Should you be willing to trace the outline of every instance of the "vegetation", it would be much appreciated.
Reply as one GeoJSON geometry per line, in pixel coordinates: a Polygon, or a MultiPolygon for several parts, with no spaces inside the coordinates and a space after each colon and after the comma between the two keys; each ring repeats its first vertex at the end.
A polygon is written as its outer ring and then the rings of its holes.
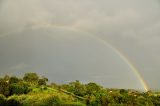
{"type": "Polygon", "coordinates": [[[160,106],[160,93],[158,92],[151,92],[153,91],[143,92],[134,90],[120,89],[108,89],[98,85],[95,83],[91,82],[87,84],[82,84],[80,81],[76,80],[75,82],[71,82],[67,84],[58,85],[58,84],[53,83],[49,84],[47,78],[38,76],[36,73],[26,73],[23,78],[18,78],[15,76],[10,76],[6,75],[5,77],[1,78],[0,79],[0,106],[160,106]]]}

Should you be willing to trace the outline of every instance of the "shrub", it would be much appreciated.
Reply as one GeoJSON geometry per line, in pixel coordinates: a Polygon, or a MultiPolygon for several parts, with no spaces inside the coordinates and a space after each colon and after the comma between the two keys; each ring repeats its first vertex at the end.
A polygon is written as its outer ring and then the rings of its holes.
{"type": "Polygon", "coordinates": [[[43,101],[42,103],[41,101],[41,105],[46,106],[58,106],[64,103],[62,101],[58,96],[52,96],[45,98],[43,101]]]}
{"type": "Polygon", "coordinates": [[[6,100],[5,96],[0,94],[0,106],[6,106],[6,100]]]}
{"type": "Polygon", "coordinates": [[[10,92],[9,91],[9,84],[7,83],[8,82],[3,79],[0,79],[0,94],[2,94],[6,96],[8,96],[10,92]]]}
{"type": "Polygon", "coordinates": [[[31,82],[37,82],[39,80],[39,76],[35,73],[26,73],[23,78],[24,82],[25,81],[33,83],[31,82]]]}
{"type": "Polygon", "coordinates": [[[16,83],[17,83],[21,80],[20,79],[14,76],[12,76],[11,78],[10,76],[9,83],[9,84],[16,83]]]}
{"type": "Polygon", "coordinates": [[[63,106],[86,106],[86,105],[80,102],[69,102],[62,105],[63,106]]]}
{"type": "Polygon", "coordinates": [[[8,100],[7,101],[7,106],[22,106],[22,103],[21,105],[20,101],[17,100],[13,98],[8,100]]]}
{"type": "Polygon", "coordinates": [[[10,85],[10,93],[11,95],[16,94],[26,94],[30,91],[29,87],[30,86],[26,84],[28,83],[20,82],[18,83],[14,83],[10,85]]]}

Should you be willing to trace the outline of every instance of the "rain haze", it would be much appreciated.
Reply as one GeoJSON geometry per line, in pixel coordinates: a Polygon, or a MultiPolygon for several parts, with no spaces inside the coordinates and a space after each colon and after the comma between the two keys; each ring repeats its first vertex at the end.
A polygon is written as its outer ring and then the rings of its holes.
{"type": "Polygon", "coordinates": [[[141,77],[146,83],[150,89],[160,89],[159,79],[160,81],[160,55],[159,57],[160,49],[160,1],[156,0],[0,0],[0,76],[4,76],[5,74],[14,75],[18,75],[20,76],[28,72],[36,72],[49,78],[50,82],[67,83],[71,81],[79,80],[85,83],[90,82],[95,82],[109,88],[120,88],[143,89],[143,87],[132,67],[134,67],[141,77]],[[126,63],[125,59],[129,60],[126,63]]]}

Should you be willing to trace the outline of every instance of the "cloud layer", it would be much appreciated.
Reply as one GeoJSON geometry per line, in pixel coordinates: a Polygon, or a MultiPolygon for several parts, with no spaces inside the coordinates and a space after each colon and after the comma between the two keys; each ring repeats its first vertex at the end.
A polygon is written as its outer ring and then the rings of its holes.
{"type": "Polygon", "coordinates": [[[44,0],[11,0],[2,0],[0,6],[0,37],[5,36],[28,29],[40,28],[59,27],[63,27],[67,28],[74,29],[92,34],[104,40],[117,48],[127,56],[140,71],[140,72],[149,85],[154,88],[160,88],[159,83],[159,79],[160,59],[159,55],[160,49],[160,14],[160,4],[158,0],[123,0],[118,1],[116,0],[99,0],[101,1],[93,0],[44,0]]]}

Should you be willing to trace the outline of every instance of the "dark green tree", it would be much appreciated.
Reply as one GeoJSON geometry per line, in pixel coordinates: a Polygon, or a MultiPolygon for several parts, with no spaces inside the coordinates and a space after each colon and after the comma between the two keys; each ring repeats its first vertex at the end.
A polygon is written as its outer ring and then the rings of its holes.
{"type": "Polygon", "coordinates": [[[22,80],[20,80],[20,79],[14,76],[12,76],[11,78],[10,76],[9,83],[9,84],[16,83],[17,83],[22,80]]]}
{"type": "Polygon", "coordinates": [[[95,83],[91,82],[86,85],[87,93],[87,94],[91,95],[92,93],[94,95],[95,94],[101,90],[101,87],[95,83]]]}
{"type": "Polygon", "coordinates": [[[0,94],[0,106],[6,106],[6,99],[4,95],[0,94]]]}
{"type": "Polygon", "coordinates": [[[79,80],[74,81],[76,82],[71,82],[67,85],[63,85],[62,88],[66,89],[66,90],[75,94],[76,95],[80,96],[84,96],[86,94],[86,90],[85,85],[81,84],[79,80]]]}
{"type": "Polygon", "coordinates": [[[22,106],[22,103],[21,105],[20,101],[17,100],[12,98],[12,99],[7,100],[7,106],[22,106]]]}
{"type": "Polygon", "coordinates": [[[20,82],[18,83],[12,83],[10,86],[10,95],[16,94],[20,95],[18,94],[27,94],[30,90],[29,85],[25,82],[20,82]]]}
{"type": "Polygon", "coordinates": [[[39,78],[39,76],[35,73],[26,73],[23,78],[24,81],[31,82],[31,83],[34,82],[38,82],[39,78]]]}
{"type": "Polygon", "coordinates": [[[44,77],[38,80],[38,85],[42,86],[40,85],[46,85],[48,81],[48,79],[44,77]]]}
{"type": "Polygon", "coordinates": [[[5,80],[1,78],[0,81],[0,94],[2,94],[6,96],[9,96],[10,92],[9,89],[9,85],[8,81],[5,80]]]}

